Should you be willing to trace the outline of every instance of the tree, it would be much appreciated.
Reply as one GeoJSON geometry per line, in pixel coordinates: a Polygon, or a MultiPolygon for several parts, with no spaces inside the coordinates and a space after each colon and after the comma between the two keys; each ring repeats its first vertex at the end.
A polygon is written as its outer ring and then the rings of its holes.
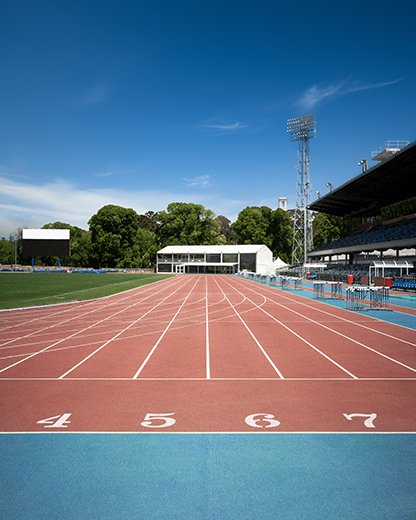
{"type": "Polygon", "coordinates": [[[133,209],[112,205],[106,205],[99,210],[89,221],[89,225],[91,233],[92,256],[93,264],[98,267],[137,267],[137,256],[134,251],[135,242],[137,231],[139,227],[139,216],[133,209]]]}
{"type": "Polygon", "coordinates": [[[215,220],[218,222],[220,231],[221,237],[223,237],[223,244],[236,244],[237,238],[235,231],[231,228],[231,221],[226,217],[222,215],[218,215],[215,220]]]}
{"type": "MultiPolygon", "coordinates": [[[[45,224],[42,228],[45,229],[70,229],[70,257],[62,259],[63,263],[66,263],[76,267],[88,267],[91,263],[91,255],[92,251],[91,246],[91,233],[76,226],[75,226],[57,221],[52,223],[45,224]]],[[[44,263],[52,263],[54,260],[46,258],[44,263]]]]}
{"type": "Polygon", "coordinates": [[[168,205],[167,210],[159,212],[157,217],[158,221],[157,235],[162,246],[171,245],[197,245],[199,244],[214,245],[221,242],[219,225],[215,218],[215,214],[210,210],[199,204],[174,202],[168,205]]]}
{"type": "Polygon", "coordinates": [[[264,244],[270,247],[272,242],[269,231],[271,220],[271,209],[265,206],[261,207],[251,206],[252,207],[247,207],[240,212],[236,221],[232,225],[232,229],[236,234],[238,243],[243,244],[264,244]]]}
{"type": "Polygon", "coordinates": [[[3,239],[0,242],[0,264],[8,264],[12,265],[14,263],[15,257],[15,245],[12,241],[3,239]]]}
{"type": "Polygon", "coordinates": [[[275,257],[280,257],[284,262],[291,263],[292,243],[292,230],[290,214],[286,211],[280,208],[279,208],[271,212],[269,232],[271,237],[271,248],[275,257]]]}
{"type": "Polygon", "coordinates": [[[139,227],[150,231],[155,232],[157,227],[157,213],[156,213],[152,211],[147,211],[146,213],[142,214],[139,215],[139,227]]]}
{"type": "Polygon", "coordinates": [[[316,213],[313,223],[313,244],[314,248],[318,248],[325,243],[329,241],[339,239],[343,232],[343,221],[341,217],[330,215],[323,213],[316,213]]]}

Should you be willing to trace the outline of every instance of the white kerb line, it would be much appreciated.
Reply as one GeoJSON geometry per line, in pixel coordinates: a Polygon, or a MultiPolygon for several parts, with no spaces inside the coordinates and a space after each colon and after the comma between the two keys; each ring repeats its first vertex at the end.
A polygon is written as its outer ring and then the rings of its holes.
{"type": "Polygon", "coordinates": [[[137,379],[151,357],[157,348],[173,322],[186,303],[190,296],[194,288],[199,281],[198,278],[195,283],[192,287],[185,299],[182,303],[177,311],[153,347],[135,374],[132,379],[137,379]]]}
{"type": "Polygon", "coordinates": [[[77,368],[94,355],[120,336],[122,334],[129,329],[134,325],[140,321],[155,309],[158,307],[174,294],[186,284],[182,284],[174,291],[163,299],[157,304],[150,309],[144,314],[135,320],[122,330],[117,333],[117,334],[108,340],[102,345],[66,372],[59,377],[59,379],[63,379],[70,373],[77,368]]]}
{"type": "Polygon", "coordinates": [[[210,366],[210,354],[209,333],[209,323],[208,302],[208,279],[206,276],[206,317],[205,315],[206,323],[206,379],[210,379],[211,377],[210,366]]]}
{"type": "MultiPolygon", "coordinates": [[[[328,360],[340,369],[349,375],[354,379],[358,379],[358,377],[353,374],[345,368],[323,352],[307,340],[265,310],[259,306],[249,298],[246,299],[249,301],[264,313],[282,326],[287,330],[297,337],[303,342],[309,346],[328,360]]],[[[237,292],[241,292],[230,284],[227,284],[233,287],[237,292]]],[[[261,293],[257,293],[256,291],[251,291],[257,294],[263,296],[261,293]]],[[[272,301],[269,297],[268,300],[272,301]]]]}
{"type": "MultiPolygon", "coordinates": [[[[233,305],[220,286],[216,280],[214,279],[215,282],[225,297],[227,301],[248,332],[270,364],[281,380],[285,378],[272,360],[253,333],[233,305]]],[[[243,297],[242,293],[240,293],[243,297]]],[[[249,299],[246,300],[250,301],[249,299]]]]}
{"type": "MultiPolygon", "coordinates": [[[[86,331],[109,319],[110,319],[124,311],[141,303],[145,300],[152,296],[151,294],[135,303],[100,320],[86,327],[75,332],[70,335],[60,339],[44,348],[36,352],[30,354],[23,359],[20,360],[13,364],[0,369],[0,373],[1,373],[27,360],[47,351],[53,347],[86,331]]],[[[90,311],[82,315],[83,316],[94,311],[90,311]]],[[[158,294],[162,289],[153,294],[158,294]]],[[[103,307],[107,307],[109,304],[103,307]]]]}
{"type": "MultiPolygon", "coordinates": [[[[43,328],[34,331],[25,335],[10,339],[4,342],[0,343],[0,349],[9,345],[19,340],[27,338],[48,330],[55,328],[64,324],[84,317],[95,312],[101,312],[103,309],[113,305],[118,305],[120,302],[130,298],[132,294],[115,301],[111,301],[99,307],[96,307],[89,311],[78,314],[67,319],[53,324],[43,328]]],[[[123,309],[124,310],[145,300],[149,298],[152,294],[148,296],[123,309]]],[[[97,300],[90,302],[93,304],[97,302],[97,300]]],[[[88,305],[83,305],[82,308],[86,307],[88,305]]],[[[65,339],[68,339],[74,335],[72,335],[65,339]]],[[[157,291],[155,294],[159,293],[161,291],[157,291]]]]}

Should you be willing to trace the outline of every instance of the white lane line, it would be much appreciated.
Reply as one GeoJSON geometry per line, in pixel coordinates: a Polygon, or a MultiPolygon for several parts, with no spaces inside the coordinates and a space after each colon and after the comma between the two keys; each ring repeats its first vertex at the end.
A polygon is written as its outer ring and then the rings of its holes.
{"type": "Polygon", "coordinates": [[[83,359],[78,363],[63,374],[58,379],[63,379],[70,373],[76,369],[97,353],[107,346],[107,345],[115,340],[134,325],[141,321],[145,317],[158,307],[185,285],[186,285],[187,281],[180,285],[175,291],[164,298],[158,303],[137,319],[132,322],[94,351],[83,359]]]}
{"type": "MultiPolygon", "coordinates": [[[[327,306],[329,305],[322,302],[316,301],[316,305],[311,305],[299,300],[310,300],[306,297],[301,295],[296,295],[296,299],[288,296],[280,291],[278,295],[282,298],[291,302],[330,316],[377,333],[407,344],[416,348],[416,344],[373,328],[356,321],[351,320],[322,309],[321,306],[327,306]]],[[[410,331],[415,332],[415,329],[403,325],[392,323],[372,316],[368,316],[368,322],[376,322],[402,328],[410,331]]],[[[269,294],[276,296],[276,291],[263,286],[264,290],[269,294]]],[[[356,312],[346,309],[339,309],[342,311],[357,316],[356,312]]],[[[401,313],[410,316],[414,316],[414,315],[407,313],[401,313]]]]}
{"type": "Polygon", "coordinates": [[[218,283],[214,277],[215,282],[221,291],[224,295],[227,301],[232,308],[239,319],[249,333],[252,338],[263,354],[273,369],[282,380],[284,377],[280,370],[279,370],[265,350],[251,330],[241,316],[229,299],[218,283]]]}
{"type": "MultiPolygon", "coordinates": [[[[154,295],[152,294],[134,304],[132,304],[126,308],[116,312],[82,329],[77,331],[70,335],[60,339],[44,348],[36,352],[29,355],[13,364],[0,369],[0,373],[1,373],[34,357],[42,353],[47,351],[53,347],[86,331],[109,319],[122,312],[129,308],[133,307],[146,299],[147,299],[154,295]]],[[[163,288],[153,294],[161,292],[164,288],[163,288]]]]}
{"type": "MultiPolygon", "coordinates": [[[[279,320],[262,308],[254,303],[253,301],[248,298],[246,298],[250,301],[262,312],[274,320],[274,321],[282,326],[306,344],[324,357],[340,369],[349,375],[354,379],[358,379],[358,377],[356,376],[323,352],[314,345],[304,338],[297,333],[289,327],[279,320]]],[[[235,287],[227,282],[225,282],[239,292],[235,287]]],[[[251,291],[257,294],[261,294],[255,291],[251,291]]]]}
{"type": "Polygon", "coordinates": [[[132,291],[142,292],[147,289],[156,284],[160,284],[171,279],[163,279],[147,284],[124,291],[99,298],[79,301],[65,302],[54,304],[31,307],[25,307],[17,309],[0,309],[1,311],[18,314],[20,318],[22,313],[29,314],[25,311],[30,310],[32,314],[50,310],[52,311],[58,306],[69,306],[69,307],[59,311],[41,315],[28,320],[10,325],[2,328],[2,332],[6,330],[18,327],[22,327],[31,323],[45,319],[51,320],[50,318],[75,310],[73,307],[89,307],[104,300],[114,297],[121,296],[114,303],[118,303],[123,301],[132,297],[132,291]]]}
{"type": "MultiPolygon", "coordinates": [[[[366,377],[354,379],[347,377],[318,377],[314,378],[308,377],[287,377],[283,379],[274,377],[219,377],[211,377],[211,381],[222,381],[227,382],[244,381],[249,382],[264,381],[284,383],[301,381],[302,382],[328,381],[333,382],[348,382],[352,384],[356,384],[360,382],[374,381],[387,382],[393,382],[397,381],[408,382],[406,381],[416,382],[416,377],[366,377]]],[[[192,378],[180,377],[141,377],[134,380],[130,377],[66,377],[64,381],[79,381],[83,382],[88,381],[129,381],[133,383],[138,382],[167,381],[192,381],[207,382],[206,377],[196,377],[192,378]]],[[[1,377],[0,381],[16,382],[25,381],[63,381],[57,377],[1,377]]]]}
{"type": "MultiPolygon", "coordinates": [[[[300,316],[305,319],[319,326],[360,346],[390,361],[416,373],[416,369],[409,366],[371,347],[340,332],[301,313],[285,306],[285,305],[279,303],[270,298],[267,298],[270,302],[300,316]]],[[[248,289],[256,294],[262,294],[250,288],[248,289]]]]}
{"type": "MultiPolygon", "coordinates": [[[[100,312],[104,309],[113,305],[118,304],[125,299],[128,299],[131,295],[130,296],[116,301],[117,302],[111,301],[104,305],[102,305],[86,312],[77,315],[67,319],[37,330],[22,336],[14,338],[0,344],[0,349],[2,349],[14,342],[19,340],[28,338],[40,333],[53,329],[64,324],[84,317],[95,312],[100,312]]],[[[136,303],[139,303],[147,299],[150,296],[148,296],[136,303]]]]}
{"type": "Polygon", "coordinates": [[[171,325],[188,300],[193,290],[199,281],[199,279],[197,279],[186,297],[173,317],[149,353],[139,368],[134,375],[132,379],[137,379],[140,375],[149,360],[159,345],[169,329],[171,325]]]}
{"type": "Polygon", "coordinates": [[[211,377],[210,364],[210,351],[209,328],[209,315],[208,311],[209,307],[208,298],[208,279],[207,276],[205,280],[206,282],[206,300],[205,311],[206,333],[206,379],[210,379],[211,377]]]}

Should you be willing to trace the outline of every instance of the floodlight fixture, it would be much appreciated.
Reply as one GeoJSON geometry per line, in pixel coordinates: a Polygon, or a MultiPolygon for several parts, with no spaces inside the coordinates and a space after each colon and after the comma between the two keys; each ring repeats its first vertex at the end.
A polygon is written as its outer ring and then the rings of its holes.
{"type": "Polygon", "coordinates": [[[307,141],[307,140],[315,137],[316,133],[316,119],[314,115],[299,116],[301,117],[292,118],[287,120],[287,130],[291,135],[293,141],[307,141]]]}
{"type": "Polygon", "coordinates": [[[362,166],[362,172],[364,172],[368,170],[368,161],[365,159],[363,159],[358,162],[359,163],[357,164],[362,166]]]}
{"type": "Polygon", "coordinates": [[[326,185],[326,186],[329,190],[331,193],[333,189],[333,186],[331,182],[327,182],[326,185]]]}
{"type": "Polygon", "coordinates": [[[314,192],[316,193],[318,200],[321,196],[321,195],[320,191],[318,191],[314,192]]]}

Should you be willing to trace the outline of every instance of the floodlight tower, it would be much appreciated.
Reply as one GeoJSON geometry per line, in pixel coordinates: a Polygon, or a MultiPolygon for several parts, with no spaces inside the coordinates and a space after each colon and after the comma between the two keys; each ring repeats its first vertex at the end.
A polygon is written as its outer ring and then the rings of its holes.
{"type": "Polygon", "coordinates": [[[307,252],[312,248],[312,221],[310,212],[307,208],[310,202],[311,195],[311,187],[309,171],[309,140],[316,136],[316,119],[314,115],[308,115],[295,118],[292,118],[287,121],[287,130],[291,135],[291,140],[298,143],[297,184],[297,197],[296,208],[293,217],[293,233],[292,264],[306,263],[307,258],[307,252]]]}

